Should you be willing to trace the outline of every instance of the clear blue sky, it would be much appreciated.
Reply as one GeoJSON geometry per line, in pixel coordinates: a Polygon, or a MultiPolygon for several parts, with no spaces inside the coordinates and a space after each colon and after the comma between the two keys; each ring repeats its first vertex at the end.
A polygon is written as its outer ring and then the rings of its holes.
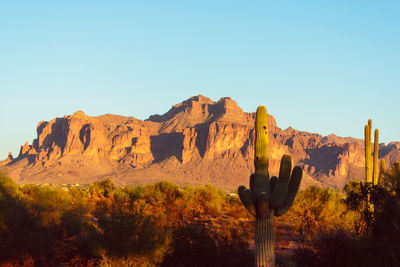
{"type": "Polygon", "coordinates": [[[363,137],[363,124],[371,117],[375,126],[380,129],[382,141],[400,140],[400,6],[399,1],[170,1],[24,1],[6,0],[0,2],[0,158],[4,159],[10,150],[17,157],[20,145],[35,138],[37,122],[83,110],[87,115],[118,114],[144,119],[155,113],[164,113],[173,105],[194,95],[202,94],[216,100],[224,96],[230,96],[247,112],[255,111],[257,105],[264,104],[282,128],[292,127],[325,135],[332,133],[342,136],[363,137]]]}

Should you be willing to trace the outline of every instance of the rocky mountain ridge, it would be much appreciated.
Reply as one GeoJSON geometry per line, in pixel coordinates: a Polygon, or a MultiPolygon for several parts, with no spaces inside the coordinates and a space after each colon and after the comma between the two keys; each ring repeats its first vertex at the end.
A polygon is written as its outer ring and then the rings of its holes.
{"type": "MultiPolygon", "coordinates": [[[[27,141],[21,148],[18,157],[14,158],[10,155],[0,165],[12,178],[21,183],[87,183],[110,177],[116,184],[140,184],[166,179],[182,184],[196,185],[209,183],[226,188],[234,188],[240,184],[247,184],[249,175],[253,171],[254,137],[254,113],[245,113],[234,100],[225,97],[216,102],[206,97],[199,95],[175,105],[164,115],[154,115],[143,121],[134,118],[108,114],[96,117],[89,117],[82,111],[49,121],[38,122],[37,137],[30,145],[27,141]]],[[[268,123],[270,140],[270,171],[273,175],[278,173],[280,159],[285,152],[291,154],[295,164],[301,165],[305,172],[303,186],[310,184],[319,184],[340,188],[348,179],[363,178],[364,155],[363,141],[359,139],[338,137],[334,135],[325,136],[315,133],[302,132],[291,128],[283,130],[278,127],[274,117],[270,115],[268,123]]],[[[400,160],[400,142],[393,142],[387,145],[380,144],[380,158],[384,158],[389,163],[400,160]]]]}

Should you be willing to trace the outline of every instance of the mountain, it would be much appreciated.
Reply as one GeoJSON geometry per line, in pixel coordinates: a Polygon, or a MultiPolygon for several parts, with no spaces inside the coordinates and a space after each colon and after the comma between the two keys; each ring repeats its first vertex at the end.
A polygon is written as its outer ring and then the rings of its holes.
{"type": "MultiPolygon", "coordinates": [[[[143,121],[134,118],[108,114],[96,117],[88,116],[82,111],[49,121],[38,122],[37,137],[30,145],[27,141],[21,148],[18,157],[14,158],[10,155],[0,164],[7,173],[19,183],[84,184],[108,178],[121,185],[130,185],[147,183],[167,179],[180,184],[199,185],[209,183],[225,188],[232,189],[241,184],[248,184],[249,174],[253,171],[254,137],[254,113],[245,113],[230,97],[223,97],[217,103],[206,97],[199,95],[175,105],[164,115],[154,115],[143,121]]],[[[270,173],[277,175],[282,154],[288,153],[292,155],[294,163],[302,166],[305,174],[301,186],[316,184],[340,188],[349,179],[362,178],[364,171],[364,156],[363,141],[359,139],[338,137],[334,135],[322,136],[317,133],[302,132],[291,128],[284,130],[279,128],[273,116],[269,115],[268,123],[270,142],[270,173]]],[[[400,160],[400,142],[393,142],[387,145],[380,144],[380,158],[384,158],[389,163],[400,160]]]]}

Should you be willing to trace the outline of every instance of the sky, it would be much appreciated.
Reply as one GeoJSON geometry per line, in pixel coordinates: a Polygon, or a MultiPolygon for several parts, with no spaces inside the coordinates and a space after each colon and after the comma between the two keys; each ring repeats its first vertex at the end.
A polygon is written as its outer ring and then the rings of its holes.
{"type": "Polygon", "coordinates": [[[290,126],[298,130],[363,138],[363,128],[369,117],[373,119],[373,127],[379,128],[381,142],[400,141],[399,109],[400,103],[400,1],[222,1],[151,1],[102,1],[45,1],[1,0],[0,8],[0,160],[5,159],[9,151],[17,156],[21,145],[36,138],[36,127],[39,121],[46,121],[82,110],[88,115],[95,116],[110,113],[145,119],[154,114],[164,114],[173,105],[199,93],[216,101],[221,97],[230,96],[245,112],[254,112],[258,105],[265,105],[269,113],[275,117],[279,127],[284,129],[290,126]]]}

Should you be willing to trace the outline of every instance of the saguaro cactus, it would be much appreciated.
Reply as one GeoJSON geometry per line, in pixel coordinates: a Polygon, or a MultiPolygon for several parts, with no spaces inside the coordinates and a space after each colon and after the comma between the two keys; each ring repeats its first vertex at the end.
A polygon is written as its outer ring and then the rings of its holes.
{"type": "Polygon", "coordinates": [[[274,266],[275,261],[274,244],[274,234],[273,217],[285,214],[291,206],[298,191],[302,176],[302,169],[297,165],[291,174],[292,159],[290,155],[283,155],[280,166],[279,179],[274,176],[270,179],[268,168],[268,143],[269,145],[267,118],[267,109],[263,106],[259,106],[256,113],[255,126],[255,155],[254,159],[255,169],[255,173],[250,176],[250,190],[243,186],[238,187],[238,192],[243,205],[247,208],[250,213],[256,217],[255,228],[255,266],[260,267],[274,266]]]}
{"type": "Polygon", "coordinates": [[[373,167],[371,170],[371,139],[372,121],[370,118],[365,126],[364,131],[365,136],[364,140],[365,144],[365,173],[366,179],[365,186],[361,185],[362,190],[366,192],[366,215],[368,220],[373,221],[375,218],[375,209],[374,205],[371,200],[371,193],[373,192],[373,188],[377,186],[383,174],[385,166],[385,162],[382,158],[381,162],[380,171],[378,166],[379,154],[379,130],[375,128],[374,137],[374,148],[373,163],[373,167]]]}
{"type": "MultiPolygon", "coordinates": [[[[364,143],[365,141],[365,169],[366,183],[372,185],[376,186],[377,185],[379,181],[379,177],[378,175],[379,171],[378,167],[379,145],[379,130],[375,128],[374,137],[374,147],[373,166],[373,170],[371,167],[371,139],[372,121],[370,118],[365,126],[364,132],[365,134],[364,143]]],[[[384,167],[384,162],[383,165],[384,167]]]]}

